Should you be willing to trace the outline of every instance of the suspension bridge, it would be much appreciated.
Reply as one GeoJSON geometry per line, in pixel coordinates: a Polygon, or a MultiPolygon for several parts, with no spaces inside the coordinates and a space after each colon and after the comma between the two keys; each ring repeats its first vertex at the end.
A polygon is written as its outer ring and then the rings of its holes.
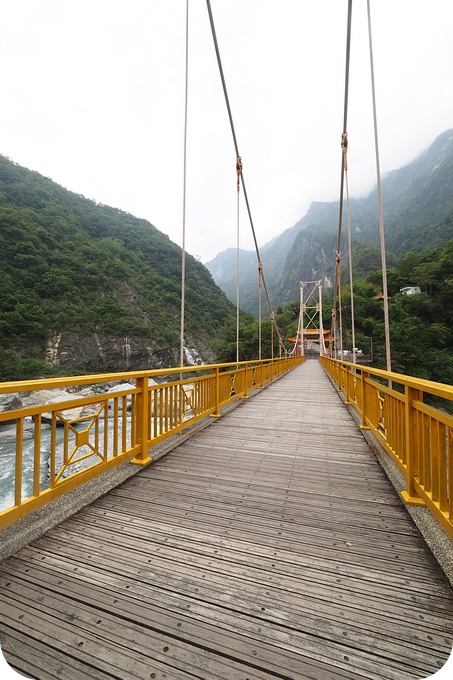
{"type": "MultiPolygon", "coordinates": [[[[181,305],[181,362],[178,368],[16,382],[0,384],[0,395],[70,387],[77,392],[69,400],[23,406],[0,414],[0,423],[14,429],[10,448],[0,454],[9,464],[0,512],[1,562],[0,568],[1,644],[6,661],[21,674],[38,680],[87,678],[128,680],[134,678],[232,680],[363,678],[375,680],[414,680],[431,676],[444,666],[453,647],[453,573],[453,387],[392,373],[378,148],[376,139],[387,370],[357,364],[355,354],[351,244],[348,232],[353,346],[352,362],[343,361],[340,262],[344,189],[348,202],[347,119],[349,52],[352,0],[349,0],[338,241],[332,329],[322,326],[321,282],[301,282],[299,325],[291,350],[286,348],[277,326],[279,357],[261,358],[253,360],[243,362],[237,349],[236,363],[184,367],[184,246],[181,305]],[[81,390],[91,385],[105,385],[113,380],[121,383],[116,392],[81,390]],[[316,343],[316,360],[306,360],[316,343]]],[[[252,218],[209,0],[207,6],[235,149],[238,202],[242,190],[257,251],[259,296],[265,291],[271,322],[275,322],[252,218]]],[[[236,335],[239,341],[239,291],[236,335]]],[[[185,120],[187,129],[187,64],[185,120]]]]}
{"type": "MultiPolygon", "coordinates": [[[[33,416],[38,431],[44,409],[52,409],[50,481],[38,483],[28,496],[17,483],[15,504],[1,513],[4,560],[0,568],[3,653],[12,667],[31,678],[257,678],[373,678],[412,679],[429,677],[444,665],[451,651],[453,630],[451,477],[445,473],[451,462],[452,417],[414,400],[412,380],[393,373],[393,381],[408,380],[407,395],[385,386],[365,369],[333,359],[327,373],[319,361],[296,359],[206,369],[205,376],[148,386],[148,375],[136,377],[148,395],[128,386],[117,394],[98,395],[93,415],[64,419],[65,408],[91,405],[93,396],[9,413],[16,421],[19,441],[25,419],[33,416]],[[96,464],[70,473],[70,467],[91,460],[96,464]],[[414,429],[406,439],[405,412],[414,429]],[[57,444],[57,419],[66,433],[57,444]],[[122,432],[119,438],[104,436],[109,431],[122,432]],[[149,415],[144,429],[142,407],[149,415]]],[[[441,390],[453,400],[453,388],[431,384],[418,385],[425,395],[441,390]]],[[[42,455],[35,454],[35,466],[42,469],[42,455]]],[[[23,465],[16,459],[16,478],[23,465]]]]}

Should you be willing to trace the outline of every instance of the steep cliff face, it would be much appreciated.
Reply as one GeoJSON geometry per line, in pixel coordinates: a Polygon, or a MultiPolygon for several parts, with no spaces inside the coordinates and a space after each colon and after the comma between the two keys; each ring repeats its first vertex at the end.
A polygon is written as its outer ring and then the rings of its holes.
{"type": "MultiPolygon", "coordinates": [[[[382,189],[387,258],[401,258],[410,250],[416,252],[443,247],[453,236],[453,128],[441,134],[425,152],[405,167],[393,171],[382,179],[382,189]]],[[[263,267],[274,308],[299,296],[299,281],[323,280],[328,288],[334,280],[335,256],[338,238],[339,202],[313,202],[308,211],[297,223],[261,248],[263,267]]],[[[373,189],[367,197],[350,199],[350,218],[353,252],[364,245],[380,248],[379,218],[377,190],[373,189]]],[[[256,258],[250,257],[252,253],[242,252],[240,278],[241,308],[257,314],[256,258]]],[[[224,251],[206,265],[219,285],[231,300],[235,300],[235,268],[224,266],[227,260],[231,261],[233,253],[224,251]]],[[[342,240],[342,264],[347,265],[347,235],[346,206],[344,205],[342,240]]],[[[366,276],[375,270],[359,272],[366,276]]]]}
{"type": "MultiPolygon", "coordinates": [[[[96,333],[90,334],[83,334],[69,331],[53,334],[48,342],[46,352],[46,361],[55,366],[60,366],[66,369],[85,372],[110,372],[158,369],[177,365],[179,361],[179,347],[173,346],[166,346],[153,342],[152,338],[134,337],[118,337],[96,333]]],[[[185,364],[210,363],[214,362],[215,357],[207,345],[202,341],[196,342],[189,340],[185,350],[185,364]]]]}
{"type": "MultiPolygon", "coordinates": [[[[280,303],[284,303],[298,299],[300,292],[299,281],[317,281],[322,280],[324,289],[332,289],[335,278],[335,257],[337,245],[337,237],[336,233],[319,230],[306,229],[299,232],[294,241],[293,246],[287,257],[284,270],[275,291],[276,296],[280,303]]],[[[341,259],[345,260],[347,252],[346,246],[341,247],[341,259]]]]}
{"type": "Polygon", "coordinates": [[[174,365],[177,361],[177,349],[169,347],[159,347],[148,338],[126,337],[117,337],[94,333],[89,335],[69,331],[65,331],[54,335],[48,341],[46,352],[46,361],[53,365],[85,372],[135,371],[174,365]]]}

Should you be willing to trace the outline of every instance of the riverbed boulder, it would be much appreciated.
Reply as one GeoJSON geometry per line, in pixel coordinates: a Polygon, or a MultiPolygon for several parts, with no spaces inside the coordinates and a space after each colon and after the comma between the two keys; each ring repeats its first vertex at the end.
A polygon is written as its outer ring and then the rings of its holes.
{"type": "MultiPolygon", "coordinates": [[[[22,401],[18,393],[11,393],[7,394],[0,395],[0,413],[11,411],[22,408],[22,401]]],[[[5,420],[7,421],[1,421],[4,423],[8,423],[13,421],[5,420]]]]}
{"type": "Polygon", "coordinates": [[[10,393],[8,394],[4,394],[0,395],[0,412],[9,411],[18,409],[22,408],[22,401],[18,393],[10,393]]]}
{"type": "MultiPolygon", "coordinates": [[[[67,421],[71,421],[96,412],[98,405],[96,404],[82,405],[74,406],[74,408],[67,408],[61,411],[62,417],[67,421]]],[[[55,395],[49,400],[44,403],[47,404],[57,404],[55,403],[77,400],[81,398],[81,394],[72,394],[64,392],[58,395],[55,395]]],[[[42,421],[45,423],[52,423],[52,412],[46,412],[42,414],[42,421]]],[[[57,426],[63,426],[64,422],[61,418],[57,418],[56,422],[57,426]]]]}
{"type": "Polygon", "coordinates": [[[70,395],[66,390],[55,388],[51,389],[47,389],[34,391],[27,393],[22,396],[22,402],[24,407],[28,407],[47,404],[57,400],[61,401],[64,399],[69,399],[74,398],[74,395],[70,395]]]}

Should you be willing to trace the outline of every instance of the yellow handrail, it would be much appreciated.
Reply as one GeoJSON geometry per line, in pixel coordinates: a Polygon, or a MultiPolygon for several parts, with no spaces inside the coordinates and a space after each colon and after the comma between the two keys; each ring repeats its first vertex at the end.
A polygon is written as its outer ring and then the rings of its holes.
{"type": "Polygon", "coordinates": [[[58,388],[91,386],[122,382],[115,391],[86,394],[79,392],[64,401],[35,405],[0,413],[0,426],[8,422],[13,452],[0,451],[0,455],[11,457],[11,483],[0,509],[0,528],[5,526],[126,461],[144,466],[152,461],[150,450],[153,446],[208,416],[219,417],[221,408],[237,399],[249,397],[250,393],[284,374],[302,362],[304,357],[284,357],[286,358],[134,372],[105,374],[0,383],[0,394],[29,393],[58,388]]]}
{"type": "Polygon", "coordinates": [[[453,538],[453,414],[453,386],[367,367],[321,356],[321,363],[339,391],[344,392],[346,404],[350,404],[361,415],[361,428],[370,430],[404,475],[407,487],[401,494],[406,503],[427,506],[448,534],[453,538]],[[426,403],[427,397],[435,397],[445,400],[446,408],[436,408],[426,403]]]}

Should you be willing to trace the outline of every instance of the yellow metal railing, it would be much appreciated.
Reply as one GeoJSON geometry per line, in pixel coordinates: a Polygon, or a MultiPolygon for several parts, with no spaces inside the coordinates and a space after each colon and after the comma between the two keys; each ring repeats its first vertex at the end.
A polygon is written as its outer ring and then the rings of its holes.
{"type": "Polygon", "coordinates": [[[0,501],[0,528],[72,490],[125,461],[141,465],[151,462],[149,451],[152,446],[208,416],[219,417],[221,408],[238,398],[247,398],[253,390],[263,387],[301,363],[300,356],[277,359],[181,368],[0,383],[0,394],[26,393],[30,395],[42,390],[69,388],[76,391],[63,400],[0,412],[0,420],[3,442],[6,434],[11,441],[0,448],[2,470],[9,470],[6,490],[4,479],[0,501]],[[102,386],[112,382],[117,384],[113,391],[104,391],[102,386]],[[96,393],[87,393],[86,386],[96,386],[96,393]]]}
{"type": "Polygon", "coordinates": [[[371,430],[406,478],[406,490],[401,493],[404,501],[411,504],[426,505],[447,532],[453,539],[453,415],[453,386],[424,380],[328,358],[321,356],[321,363],[337,387],[345,396],[345,403],[353,406],[361,416],[361,428],[371,430]],[[431,397],[444,401],[437,409],[426,403],[431,397]]]}

